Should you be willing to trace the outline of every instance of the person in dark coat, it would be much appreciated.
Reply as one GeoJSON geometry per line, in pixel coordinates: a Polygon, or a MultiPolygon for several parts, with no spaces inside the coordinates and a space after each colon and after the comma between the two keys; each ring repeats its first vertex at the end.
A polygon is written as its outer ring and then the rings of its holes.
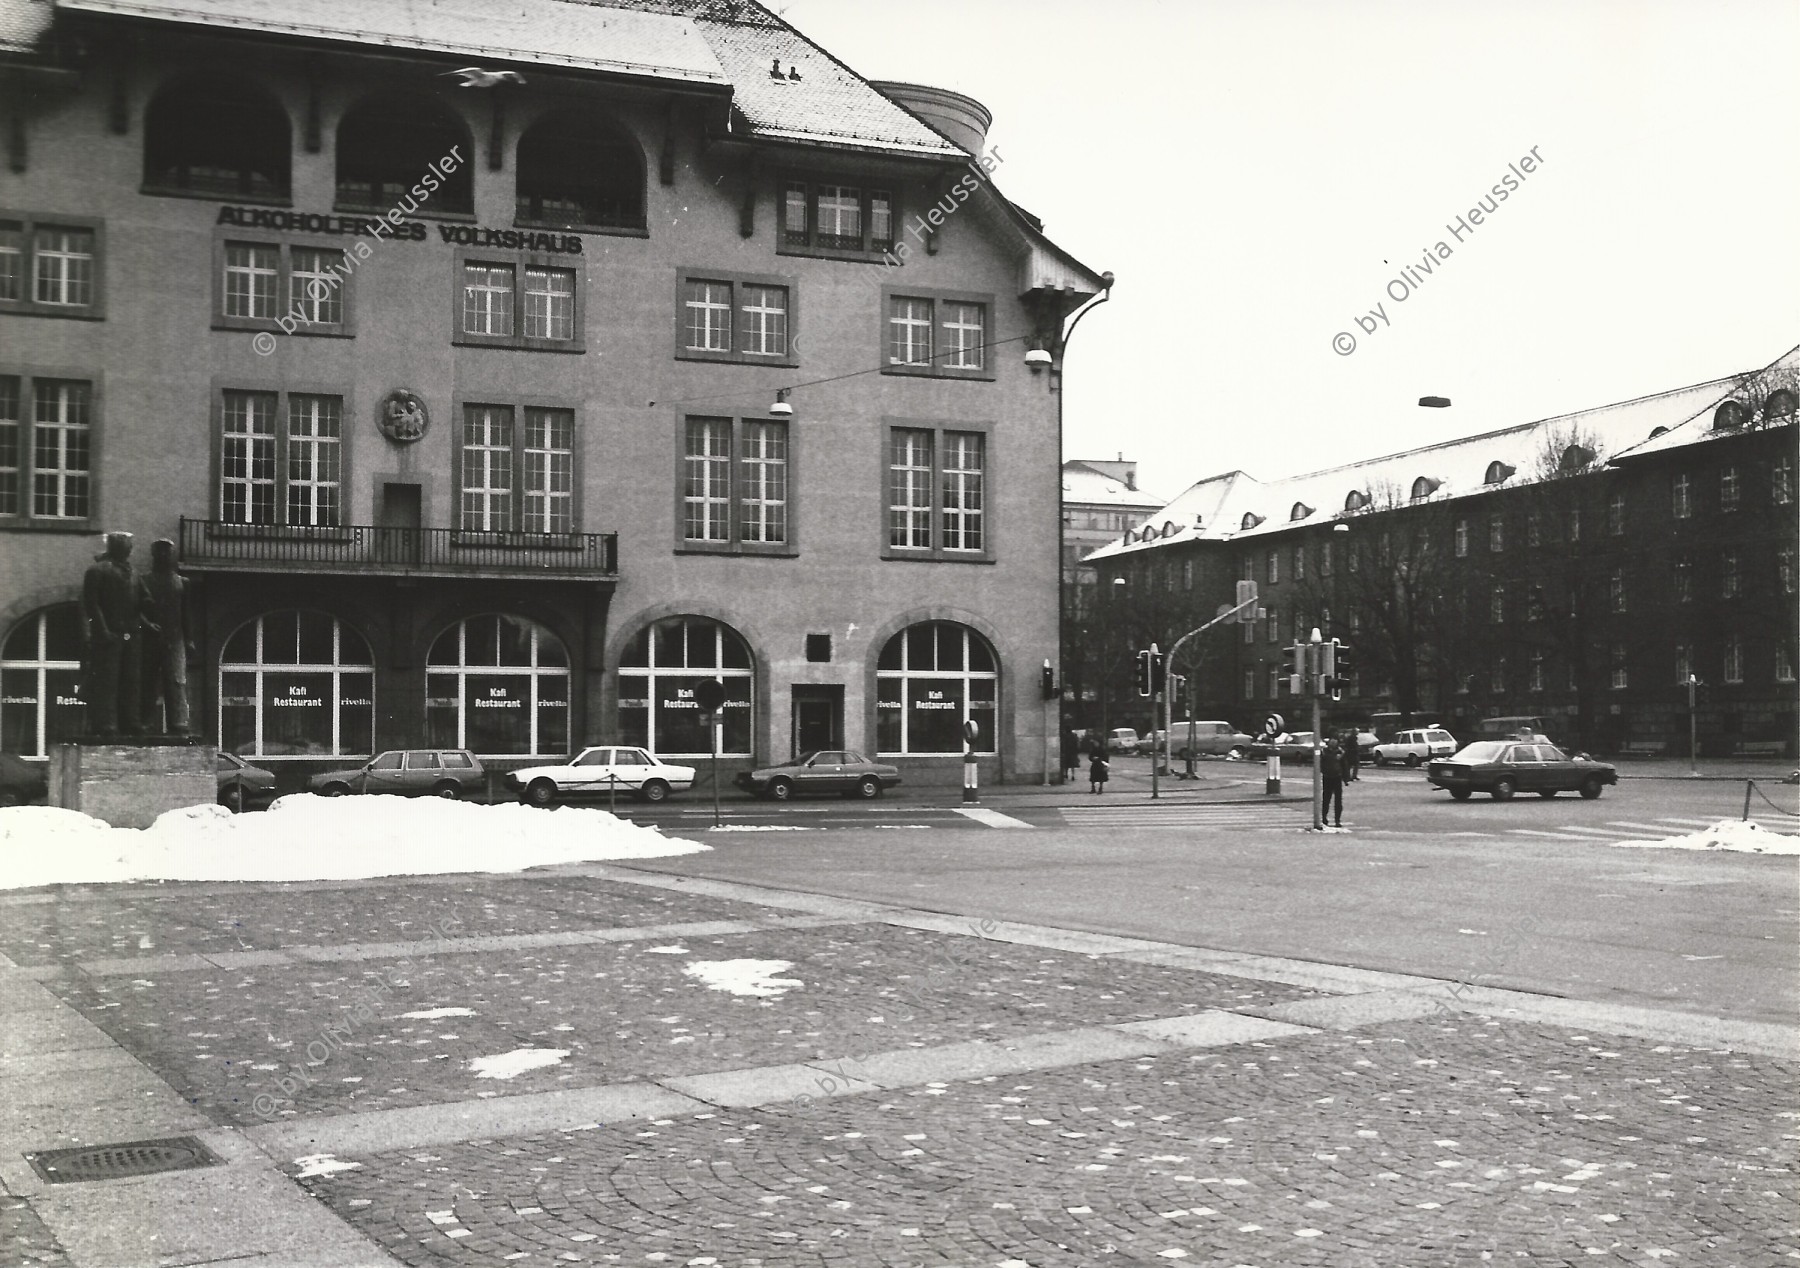
{"type": "Polygon", "coordinates": [[[1109,766],[1102,752],[1096,750],[1092,755],[1089,767],[1089,775],[1092,794],[1097,795],[1103,794],[1105,784],[1109,777],[1109,766]]]}
{"type": "Polygon", "coordinates": [[[1343,740],[1343,778],[1345,783],[1359,780],[1360,750],[1356,731],[1352,730],[1345,733],[1343,740]]]}
{"type": "Polygon", "coordinates": [[[1342,827],[1343,797],[1343,752],[1340,742],[1336,737],[1331,737],[1320,752],[1320,772],[1323,791],[1322,795],[1321,818],[1330,817],[1334,826],[1342,827]]]}
{"type": "Polygon", "coordinates": [[[1061,760],[1066,782],[1076,782],[1081,760],[1080,740],[1073,729],[1065,728],[1061,743],[1061,760]]]}

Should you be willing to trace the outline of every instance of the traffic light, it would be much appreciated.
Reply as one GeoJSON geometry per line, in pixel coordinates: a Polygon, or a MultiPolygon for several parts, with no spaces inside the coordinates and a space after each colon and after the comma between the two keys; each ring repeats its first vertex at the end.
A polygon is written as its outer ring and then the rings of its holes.
{"type": "Polygon", "coordinates": [[[1287,684],[1291,694],[1298,695],[1304,691],[1303,674],[1305,663],[1305,654],[1304,645],[1297,643],[1284,646],[1282,650],[1283,661],[1281,673],[1287,684]]]}
{"type": "Polygon", "coordinates": [[[1047,701],[1057,698],[1063,693],[1056,683],[1055,672],[1049,661],[1045,660],[1042,668],[1041,687],[1043,699],[1047,701]]]}
{"type": "Polygon", "coordinates": [[[1164,692],[1166,685],[1166,659],[1153,642],[1150,649],[1152,694],[1160,694],[1164,692]]]}
{"type": "Polygon", "coordinates": [[[1313,645],[1315,649],[1312,670],[1314,677],[1314,690],[1318,695],[1332,694],[1333,700],[1338,698],[1334,690],[1335,682],[1334,655],[1335,643],[1319,643],[1313,645]]]}
{"type": "Polygon", "coordinates": [[[1334,701],[1342,699],[1342,692],[1347,688],[1353,691],[1354,666],[1352,656],[1352,649],[1347,645],[1334,640],[1333,645],[1333,666],[1331,682],[1331,696],[1334,701]]]}
{"type": "Polygon", "coordinates": [[[1146,697],[1152,695],[1154,688],[1153,656],[1149,650],[1140,650],[1137,654],[1137,694],[1146,697]]]}

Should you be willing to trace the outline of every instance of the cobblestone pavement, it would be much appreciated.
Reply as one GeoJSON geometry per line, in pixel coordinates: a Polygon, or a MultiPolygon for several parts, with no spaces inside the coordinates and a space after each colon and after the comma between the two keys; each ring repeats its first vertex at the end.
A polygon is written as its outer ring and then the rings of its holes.
{"type": "Polygon", "coordinates": [[[4,1185],[0,1183],[0,1261],[12,1268],[65,1268],[70,1262],[54,1235],[43,1223],[26,1199],[8,1193],[4,1185]]]}
{"type": "Polygon", "coordinates": [[[1791,1103],[1795,1068],[1771,1061],[1463,1016],[1312,1034],[1215,1049],[832,1099],[803,1114],[782,1107],[379,1154],[304,1184],[398,1259],[420,1265],[552,1262],[860,1268],[1011,1268],[1176,1262],[1280,1268],[1494,1263],[1675,1265],[1726,1268],[1792,1263],[1798,1255],[1795,1114],[1771,1119],[1768,1106],[1791,1103]]]}
{"type": "Polygon", "coordinates": [[[163,971],[147,963],[142,976],[70,977],[44,983],[217,1121],[249,1125],[275,1116],[363,1111],[784,1063],[844,1054],[1007,1037],[1072,1027],[1281,1003],[1317,995],[1303,988],[985,940],[873,925],[844,924],[806,930],[768,930],[714,937],[411,957],[404,960],[270,965],[238,970],[163,971]],[[694,962],[741,960],[788,963],[781,976],[803,984],[777,1000],[705,990],[684,970],[694,962]],[[471,1062],[523,1048],[564,1051],[566,1059],[508,1080],[483,1079],[471,1062]],[[468,1011],[433,1019],[405,1015],[444,1009],[468,1011]],[[305,1085],[285,1092],[277,1081],[298,1079],[305,1085]]]}
{"type": "Polygon", "coordinates": [[[349,882],[279,885],[114,887],[0,898],[0,951],[19,965],[43,965],[113,957],[266,950],[299,945],[418,940],[439,936],[434,929],[465,937],[652,925],[705,920],[755,919],[767,910],[751,904],[572,876],[479,877],[381,882],[349,882]]]}

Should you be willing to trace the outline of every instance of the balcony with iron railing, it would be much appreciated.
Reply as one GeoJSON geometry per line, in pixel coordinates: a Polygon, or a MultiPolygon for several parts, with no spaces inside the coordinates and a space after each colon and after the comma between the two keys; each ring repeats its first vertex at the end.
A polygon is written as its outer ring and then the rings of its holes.
{"type": "Polygon", "coordinates": [[[617,534],[468,531],[459,529],[357,525],[327,526],[249,524],[182,518],[180,533],[180,565],[196,572],[299,573],[320,575],[516,579],[613,580],[617,575],[617,534]]]}

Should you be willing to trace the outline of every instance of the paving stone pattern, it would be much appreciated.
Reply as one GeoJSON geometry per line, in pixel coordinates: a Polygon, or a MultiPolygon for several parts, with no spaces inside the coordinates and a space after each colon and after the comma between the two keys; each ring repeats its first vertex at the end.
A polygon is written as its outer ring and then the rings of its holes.
{"type": "Polygon", "coordinates": [[[416,879],[391,884],[179,887],[164,895],[139,887],[128,893],[93,891],[48,901],[0,902],[0,951],[22,966],[47,965],[114,957],[271,950],[289,946],[421,940],[434,937],[433,928],[464,937],[646,926],[707,920],[750,920],[769,915],[767,909],[747,903],[576,876],[482,877],[433,882],[416,879]]]}
{"type": "Polygon", "coordinates": [[[805,1061],[1223,1009],[1267,1006],[1318,996],[1303,988],[969,937],[874,925],[837,925],[681,939],[415,957],[410,959],[280,965],[68,979],[45,982],[217,1122],[245,1125],[301,1114],[345,1113],[805,1061]],[[683,970],[696,960],[785,960],[802,986],[773,999],[739,996],[705,988],[683,970]],[[527,1047],[567,1050],[561,1063],[505,1080],[477,1078],[470,1061],[527,1047]],[[401,1014],[448,1007],[471,1009],[475,1015],[409,1020],[401,1014]],[[313,1080],[289,1091],[299,1067],[313,1080]]]}
{"type": "Polygon", "coordinates": [[[1771,1116],[1767,1107],[1792,1103],[1793,1064],[1479,1018],[1439,1018],[821,1101],[806,1115],[779,1107],[364,1156],[355,1168],[301,1183],[406,1264],[572,1263],[870,1268],[1048,1268],[1181,1263],[1258,1268],[1424,1268],[1469,1264],[1737,1267],[1790,1264],[1800,1255],[1795,1114],[1771,1116]]]}
{"type": "Polygon", "coordinates": [[[4,1184],[0,1184],[0,1261],[12,1268],[61,1268],[71,1263],[54,1235],[43,1223],[26,1199],[9,1193],[4,1184]]]}

